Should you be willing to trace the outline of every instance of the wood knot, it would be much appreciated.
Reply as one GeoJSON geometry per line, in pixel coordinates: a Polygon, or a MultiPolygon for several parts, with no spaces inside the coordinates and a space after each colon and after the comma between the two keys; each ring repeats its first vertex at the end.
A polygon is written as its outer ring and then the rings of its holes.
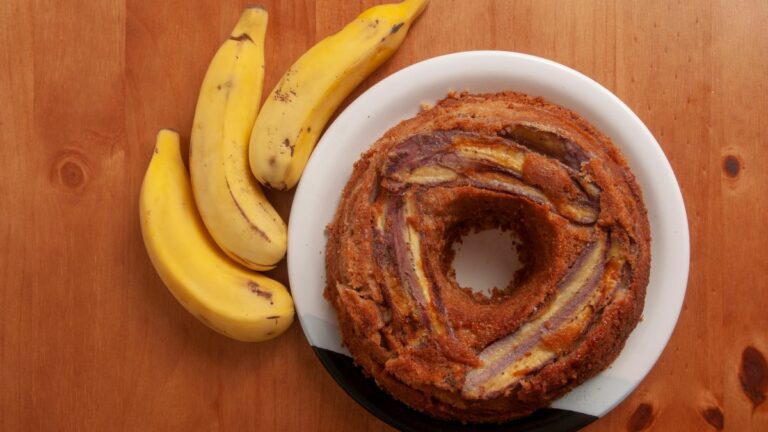
{"type": "Polygon", "coordinates": [[[736,156],[732,155],[728,155],[723,158],[723,169],[726,175],[731,178],[736,178],[739,173],[741,168],[741,164],[739,160],[736,156]]]}
{"type": "Polygon", "coordinates": [[[51,171],[51,179],[53,183],[64,187],[69,190],[79,190],[83,188],[88,179],[88,166],[86,158],[80,151],[73,149],[68,149],[59,153],[54,160],[51,171]]]}
{"type": "Polygon", "coordinates": [[[743,391],[750,400],[755,408],[765,401],[766,397],[766,391],[768,388],[768,365],[765,358],[761,352],[752,346],[748,346],[742,351],[741,365],[739,377],[743,391]]]}
{"type": "Polygon", "coordinates": [[[724,426],[724,416],[720,408],[715,406],[712,406],[702,410],[701,414],[705,421],[713,427],[718,431],[723,430],[724,426]]]}
{"type": "Polygon", "coordinates": [[[645,429],[649,427],[653,421],[654,415],[652,406],[648,403],[640,403],[638,406],[630,417],[627,426],[627,430],[631,432],[637,432],[645,429]]]}

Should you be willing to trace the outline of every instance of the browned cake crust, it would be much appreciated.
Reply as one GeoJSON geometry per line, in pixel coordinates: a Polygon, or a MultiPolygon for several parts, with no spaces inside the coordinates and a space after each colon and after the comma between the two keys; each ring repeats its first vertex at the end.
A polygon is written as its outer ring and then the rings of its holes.
{"type": "Polygon", "coordinates": [[[650,232],[640,191],[625,161],[608,139],[575,113],[541,99],[510,92],[494,94],[452,94],[431,108],[389,130],[356,163],[329,231],[326,253],[327,284],[325,294],[337,312],[343,339],[358,365],[391,395],[414,408],[439,418],[471,422],[499,422],[526,415],[550,402],[608,366],[619,353],[642,312],[650,262],[650,232]],[[514,230],[524,242],[518,252],[526,266],[509,286],[485,297],[457,284],[451,267],[451,245],[469,229],[495,226],[514,230]]]}

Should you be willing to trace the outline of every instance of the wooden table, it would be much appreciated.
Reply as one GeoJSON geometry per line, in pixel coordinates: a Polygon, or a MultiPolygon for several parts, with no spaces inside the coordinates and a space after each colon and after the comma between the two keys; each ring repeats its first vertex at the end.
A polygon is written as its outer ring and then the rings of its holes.
{"type": "MultiPolygon", "coordinates": [[[[281,338],[262,344],[237,343],[211,332],[182,309],[163,286],[147,258],[140,235],[137,204],[139,188],[158,127],[173,127],[188,138],[198,88],[210,58],[240,14],[242,1],[120,0],[87,1],[1,0],[0,7],[0,198],[0,430],[283,430],[360,431],[389,429],[346,396],[316,360],[297,323],[281,338]]],[[[681,185],[688,212],[692,245],[691,270],[687,297],[678,326],[660,361],[636,391],[610,414],[587,428],[592,431],[639,430],[709,430],[723,426],[733,431],[768,430],[768,403],[758,403],[768,390],[764,356],[768,355],[768,194],[768,163],[764,153],[768,147],[768,1],[548,1],[434,0],[398,52],[354,94],[409,64],[441,54],[472,49],[512,50],[546,57],[580,70],[616,93],[644,120],[665,150],[681,185]]],[[[273,1],[264,1],[271,15],[267,44],[267,91],[302,52],[377,1],[273,1]]],[[[271,197],[285,217],[289,214],[291,194],[272,193],[271,197]]],[[[285,264],[272,274],[286,282],[285,264]]]]}

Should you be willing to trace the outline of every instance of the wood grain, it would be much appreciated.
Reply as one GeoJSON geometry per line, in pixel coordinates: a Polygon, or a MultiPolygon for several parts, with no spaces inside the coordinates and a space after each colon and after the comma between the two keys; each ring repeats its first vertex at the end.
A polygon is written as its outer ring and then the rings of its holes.
{"type": "MultiPolygon", "coordinates": [[[[280,430],[361,431],[389,430],[345,395],[316,361],[297,324],[275,341],[251,345],[230,341],[207,330],[177,304],[154,273],[140,240],[137,205],[138,191],[158,127],[173,127],[188,138],[198,88],[210,58],[239,15],[244,2],[232,0],[208,2],[129,0],[78,1],[2,0],[0,8],[0,302],[0,430],[280,430]]],[[[616,93],[647,123],[669,158],[683,190],[691,228],[692,254],[688,294],[677,329],[656,367],[629,398],[587,430],[768,430],[768,405],[753,396],[765,391],[766,372],[754,353],[768,357],[768,256],[766,128],[768,124],[768,3],[764,0],[724,1],[574,1],[434,0],[399,51],[354,94],[413,62],[449,52],[474,49],[514,50],[550,58],[584,72],[616,93]]],[[[285,69],[315,41],[335,31],[376,0],[263,1],[269,12],[266,89],[271,88],[285,69]]],[[[278,209],[288,217],[292,194],[270,193],[278,209]]],[[[286,282],[285,265],[272,273],[286,282]]]]}

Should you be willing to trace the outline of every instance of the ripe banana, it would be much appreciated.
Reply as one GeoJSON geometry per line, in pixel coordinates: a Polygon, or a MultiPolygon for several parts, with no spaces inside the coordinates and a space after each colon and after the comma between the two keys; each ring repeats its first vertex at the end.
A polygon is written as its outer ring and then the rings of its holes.
{"type": "Polygon", "coordinates": [[[287,190],[295,186],[326,123],[338,106],[355,87],[395,52],[405,37],[410,26],[427,5],[428,0],[406,0],[400,3],[376,6],[365,11],[339,32],[322,40],[310,49],[291,66],[272,91],[259,114],[250,137],[250,164],[252,172],[262,184],[276,189],[287,190]]]}
{"type": "Polygon", "coordinates": [[[252,7],[245,10],[228,39],[220,48],[211,62],[201,87],[193,124],[190,147],[190,170],[194,195],[202,218],[212,237],[227,254],[240,263],[255,270],[269,270],[285,255],[287,242],[286,225],[267,200],[248,167],[248,138],[258,112],[264,76],[264,43],[268,13],[262,8],[252,7]]]}
{"type": "Polygon", "coordinates": [[[261,341],[273,338],[285,331],[293,321],[294,311],[292,299],[286,288],[278,282],[243,268],[228,258],[210,238],[196,211],[189,180],[181,157],[178,133],[168,130],[162,130],[158,133],[156,146],[143,183],[140,196],[140,216],[143,239],[151,260],[163,281],[181,304],[207,326],[229,337],[244,341],[261,341]]]}

